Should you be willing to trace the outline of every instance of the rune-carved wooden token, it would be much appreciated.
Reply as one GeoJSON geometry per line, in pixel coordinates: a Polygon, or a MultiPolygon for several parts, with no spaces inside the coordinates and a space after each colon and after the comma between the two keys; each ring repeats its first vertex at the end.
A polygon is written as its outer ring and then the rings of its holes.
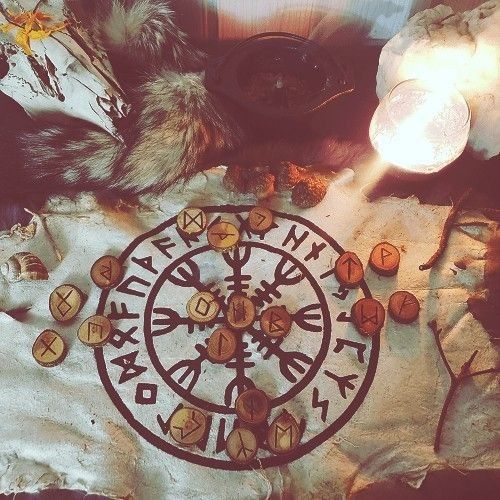
{"type": "Polygon", "coordinates": [[[370,267],[378,274],[385,276],[393,276],[398,272],[400,261],[400,254],[398,248],[387,242],[382,242],[375,246],[370,255],[369,262],[370,267]]]}
{"type": "Polygon", "coordinates": [[[364,271],[362,263],[356,254],[352,252],[345,252],[336,260],[334,269],[335,275],[339,283],[345,287],[350,288],[357,287],[362,281],[364,277],[364,271]]]}
{"type": "Polygon", "coordinates": [[[405,291],[397,291],[390,296],[388,310],[391,317],[397,322],[405,324],[411,323],[417,319],[419,315],[420,307],[419,301],[412,293],[405,291]]]}
{"type": "Polygon", "coordinates": [[[236,428],[228,436],[226,442],[226,450],[229,457],[234,461],[240,463],[245,463],[251,461],[256,456],[258,449],[257,439],[255,435],[251,430],[244,428],[236,428]]]}
{"type": "Polygon", "coordinates": [[[262,207],[257,206],[251,209],[249,213],[248,222],[250,231],[257,234],[261,234],[266,232],[272,227],[274,218],[272,213],[269,209],[262,207]]]}
{"type": "Polygon", "coordinates": [[[238,228],[235,225],[228,222],[223,221],[210,226],[207,232],[207,239],[209,244],[214,250],[222,252],[228,251],[234,248],[238,243],[240,236],[238,228]]]}
{"type": "Polygon", "coordinates": [[[65,284],[56,288],[51,294],[49,298],[49,307],[51,314],[56,321],[63,323],[71,321],[81,310],[86,300],[86,295],[74,285],[65,284]]]}
{"type": "Polygon", "coordinates": [[[383,326],[385,321],[385,310],[381,303],[374,299],[368,298],[359,299],[352,307],[351,312],[352,319],[359,333],[366,336],[371,336],[379,332],[383,326]]]}
{"type": "Polygon", "coordinates": [[[170,435],[179,445],[189,446],[193,445],[200,441],[205,436],[206,430],[207,420],[205,416],[200,410],[188,407],[184,407],[175,411],[171,417],[170,422],[170,435]]]}
{"type": "Polygon", "coordinates": [[[100,288],[104,289],[111,288],[118,284],[122,277],[123,273],[123,269],[121,264],[117,258],[113,256],[106,255],[98,259],[93,265],[90,273],[92,281],[100,288]]]}
{"type": "Polygon", "coordinates": [[[207,353],[210,360],[215,363],[224,363],[232,359],[236,351],[237,343],[236,334],[227,328],[222,327],[214,331],[208,340],[207,353]]]}
{"type": "Polygon", "coordinates": [[[268,447],[274,454],[281,454],[293,451],[298,445],[300,441],[301,435],[299,424],[291,414],[284,410],[271,424],[268,429],[267,438],[268,447]]]}
{"type": "Polygon", "coordinates": [[[226,314],[226,321],[230,327],[236,330],[241,330],[246,328],[254,322],[256,314],[256,309],[254,303],[246,296],[237,294],[233,294],[229,299],[226,314]]]}
{"type": "Polygon", "coordinates": [[[187,312],[189,317],[197,323],[206,323],[211,321],[216,318],[220,310],[220,305],[216,298],[212,293],[204,291],[196,293],[190,298],[187,304],[187,312]]]}
{"type": "Polygon", "coordinates": [[[52,330],[45,330],[36,339],[32,347],[32,354],[37,363],[45,367],[52,367],[61,363],[64,359],[67,352],[67,348],[65,343],[61,336],[56,332],[52,330]]]}
{"type": "Polygon", "coordinates": [[[181,232],[190,236],[197,236],[203,233],[207,226],[207,217],[203,210],[193,207],[187,207],[180,212],[177,217],[177,227],[181,232]]]}
{"type": "Polygon", "coordinates": [[[266,309],[262,314],[260,321],[262,331],[268,336],[275,338],[279,338],[284,337],[289,334],[291,328],[292,322],[291,316],[283,306],[273,306],[266,309]]]}
{"type": "Polygon", "coordinates": [[[111,334],[112,328],[111,322],[106,316],[95,315],[86,319],[80,326],[78,330],[77,335],[80,341],[85,344],[92,347],[100,347],[106,344],[111,334]]]}
{"type": "Polygon", "coordinates": [[[236,415],[242,420],[250,424],[259,424],[265,421],[269,414],[270,407],[267,395],[262,391],[258,389],[248,389],[239,395],[235,403],[236,415]]]}

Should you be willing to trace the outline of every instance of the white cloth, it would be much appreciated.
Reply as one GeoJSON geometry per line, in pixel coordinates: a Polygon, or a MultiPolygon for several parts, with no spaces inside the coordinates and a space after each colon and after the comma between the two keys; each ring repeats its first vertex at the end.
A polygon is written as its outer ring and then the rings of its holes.
{"type": "MultiPolygon", "coordinates": [[[[367,268],[365,278],[372,295],[386,305],[393,290],[409,290],[419,298],[422,309],[417,323],[403,327],[388,317],[380,335],[380,352],[373,382],[357,411],[335,434],[295,461],[248,471],[229,471],[197,465],[159,450],[131,427],[103,387],[92,349],[80,343],[75,334],[80,322],[97,311],[100,291],[92,284],[88,273],[92,263],[105,253],[119,255],[135,238],[176,215],[186,205],[213,206],[251,204],[251,198],[229,194],[221,187],[221,169],[195,177],[189,184],[166,195],[152,209],[129,213],[104,211],[95,206],[92,198],[82,197],[77,203],[55,199],[48,208],[47,224],[64,257],[59,264],[40,224],[34,238],[22,243],[15,237],[0,240],[0,263],[17,251],[31,250],[45,262],[51,275],[47,282],[0,283],[0,307],[4,310],[25,305],[32,306],[23,324],[0,312],[0,435],[0,492],[35,491],[51,486],[85,490],[115,497],[152,498],[251,498],[268,496],[273,492],[292,491],[297,498],[330,498],[360,489],[367,484],[394,476],[417,487],[429,469],[449,465],[463,469],[496,468],[500,464],[496,432],[498,417],[498,379],[492,374],[462,384],[448,412],[439,456],[433,452],[434,432],[450,382],[427,322],[435,318],[442,329],[443,346],[455,373],[475,349],[479,349],[473,369],[491,368],[499,361],[485,331],[467,310],[466,299],[482,280],[487,233],[485,220],[476,214],[462,214],[460,222],[472,222],[454,230],[444,257],[433,271],[420,272],[417,267],[434,252],[448,207],[421,206],[415,198],[403,200],[388,198],[369,204],[351,185],[332,184],[324,201],[314,209],[300,210],[291,206],[286,196],[273,198],[271,209],[298,215],[323,230],[345,248],[356,252],[365,264],[374,245],[387,239],[401,250],[400,272],[393,278],[381,278],[367,268]],[[90,295],[77,321],[66,326],[54,323],[48,311],[48,295],[57,285],[70,282],[90,295]],[[58,330],[70,347],[65,362],[54,368],[42,368],[33,360],[30,349],[37,335],[47,327],[58,330]],[[465,270],[458,269],[453,263],[464,258],[470,262],[465,270]]],[[[327,298],[334,327],[328,355],[310,387],[283,405],[295,416],[306,420],[302,443],[314,438],[354,400],[368,365],[360,363],[355,350],[346,347],[334,357],[335,338],[345,338],[366,344],[365,361],[369,358],[371,341],[361,337],[350,323],[336,321],[338,313],[348,312],[353,301],[362,296],[361,290],[350,291],[345,302],[333,296],[339,286],[333,276],[318,281],[327,298]],[[358,374],[344,400],[334,380],[324,377],[324,369],[339,375],[358,374]],[[318,389],[318,400],[330,399],[325,424],[322,420],[322,405],[310,403],[314,386],[318,389]]],[[[134,336],[140,343],[125,345],[121,350],[109,344],[102,349],[110,379],[135,417],[154,433],[173,445],[172,438],[163,435],[155,418],[158,413],[166,420],[183,398],[160,382],[144,348],[145,335],[139,327],[134,336]],[[145,374],[118,385],[121,368],[109,360],[139,349],[135,363],[149,365],[145,374]],[[158,383],[157,405],[134,404],[137,383],[158,383]]],[[[165,366],[195,356],[193,342],[203,342],[207,333],[179,329],[168,335],[155,337],[156,353],[165,366]]],[[[293,385],[281,375],[275,356],[265,360],[265,352],[249,342],[253,368],[246,372],[258,386],[274,397],[293,385]]],[[[232,372],[221,365],[205,364],[195,391],[205,399],[217,402],[232,372]]],[[[295,253],[283,240],[292,225],[285,214],[262,241],[273,248],[284,249],[300,261],[313,241],[319,244],[322,239],[313,230],[295,253]]],[[[294,325],[282,348],[313,355],[323,332],[300,331],[294,325]]],[[[122,297],[130,310],[149,296],[158,277],[127,260],[125,279],[133,274],[152,281],[151,287],[131,284],[134,289],[147,292],[145,298],[110,291],[110,297],[122,297]]],[[[264,280],[271,282],[279,259],[274,254],[256,253],[252,256],[262,264],[252,266],[249,294],[264,280]]],[[[293,313],[309,302],[312,288],[305,281],[281,288],[283,304],[293,313]]],[[[223,290],[226,285],[219,271],[223,256],[207,251],[192,258],[199,264],[202,279],[212,277],[223,290]]],[[[160,291],[155,307],[173,306],[182,315],[189,290],[168,282],[160,291]]],[[[178,256],[187,252],[172,225],[159,235],[177,243],[170,261],[155,250],[150,251],[159,273],[178,256]]],[[[307,270],[315,276],[330,267],[337,253],[327,246],[318,259],[307,260],[307,270]]],[[[217,436],[217,426],[213,426],[205,452],[189,448],[182,451],[227,461],[225,453],[212,452],[217,436]]],[[[264,463],[269,452],[258,452],[264,463]]],[[[142,246],[134,255],[144,257],[142,246]]],[[[303,227],[297,222],[297,237],[303,227]]]]}

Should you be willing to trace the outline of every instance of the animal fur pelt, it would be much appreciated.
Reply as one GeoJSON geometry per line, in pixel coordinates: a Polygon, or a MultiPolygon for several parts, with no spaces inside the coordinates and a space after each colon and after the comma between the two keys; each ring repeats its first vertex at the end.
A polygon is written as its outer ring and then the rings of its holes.
{"type": "Polygon", "coordinates": [[[0,165],[0,178],[8,180],[0,185],[0,203],[12,207],[11,203],[37,195],[72,192],[86,190],[116,194],[122,196],[164,192],[171,184],[219,162],[236,161],[241,163],[289,160],[305,164],[317,162],[350,163],[359,152],[343,145],[340,149],[332,140],[299,146],[283,143],[238,149],[245,142],[242,128],[227,105],[205,88],[203,68],[206,55],[189,44],[185,33],[176,26],[170,4],[164,0],[65,0],[70,15],[84,26],[107,51],[112,62],[133,70],[125,71],[134,83],[123,81],[131,106],[131,113],[121,125],[122,143],[104,132],[85,123],[58,125],[38,123],[0,139],[7,150],[0,165]]]}

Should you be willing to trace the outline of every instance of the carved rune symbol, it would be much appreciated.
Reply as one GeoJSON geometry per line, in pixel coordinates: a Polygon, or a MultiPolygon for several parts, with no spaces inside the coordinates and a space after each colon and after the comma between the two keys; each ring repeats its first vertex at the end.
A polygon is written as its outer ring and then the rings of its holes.
{"type": "Polygon", "coordinates": [[[45,340],[46,339],[41,339],[41,342],[45,348],[43,352],[42,352],[40,356],[43,357],[50,351],[53,355],[57,355],[57,354],[51,347],[57,338],[57,337],[54,336],[50,341],[48,344],[45,340]]]}
{"type": "Polygon", "coordinates": [[[104,262],[100,268],[100,272],[99,274],[105,279],[109,281],[111,281],[112,275],[112,264],[111,260],[109,260],[107,266],[104,262]]]}
{"type": "Polygon", "coordinates": [[[284,328],[282,323],[283,319],[282,319],[281,315],[273,311],[272,310],[270,315],[269,322],[269,333],[280,333],[284,331],[284,328]]]}
{"type": "Polygon", "coordinates": [[[399,310],[399,314],[401,314],[404,308],[409,306],[412,305],[416,304],[416,302],[412,297],[410,294],[406,294],[402,302],[399,310]]]}
{"type": "Polygon", "coordinates": [[[196,420],[196,414],[193,410],[190,421],[186,423],[183,427],[179,426],[173,426],[173,428],[180,431],[180,436],[183,441],[185,439],[202,427],[202,423],[196,420]]]}
{"type": "Polygon", "coordinates": [[[58,292],[56,292],[57,296],[59,297],[60,301],[57,306],[57,308],[60,313],[62,317],[65,317],[68,312],[72,310],[72,305],[67,302],[67,300],[71,295],[73,292],[73,290],[71,290],[64,296],[63,296],[58,292]]]}
{"type": "Polygon", "coordinates": [[[385,259],[393,254],[392,253],[392,252],[383,247],[381,247],[381,254],[380,252],[381,257],[382,265],[385,265],[385,259]]]}
{"type": "Polygon", "coordinates": [[[244,458],[247,459],[253,454],[255,450],[246,447],[244,442],[240,431],[237,431],[240,443],[240,447],[236,456],[239,458],[243,453],[244,458]]]}
{"type": "Polygon", "coordinates": [[[194,310],[202,316],[207,316],[210,310],[210,304],[207,300],[202,297],[200,297],[197,302],[194,310]]]}
{"type": "Polygon", "coordinates": [[[184,211],[183,214],[183,222],[182,222],[184,230],[188,229],[191,225],[195,225],[198,229],[204,231],[203,214],[200,210],[196,215],[192,216],[188,211],[184,211]]]}
{"type": "Polygon", "coordinates": [[[372,309],[370,312],[373,313],[368,315],[365,313],[365,309],[362,305],[361,310],[361,324],[368,323],[368,322],[374,325],[378,325],[378,311],[375,307],[374,313],[372,309]]]}
{"type": "Polygon", "coordinates": [[[89,322],[87,326],[87,340],[90,341],[91,337],[93,334],[98,335],[101,340],[102,340],[103,336],[103,326],[100,324],[89,322]]]}
{"type": "Polygon", "coordinates": [[[234,300],[231,304],[233,313],[234,321],[236,322],[245,321],[246,319],[246,310],[245,303],[243,302],[236,302],[234,300]]]}
{"type": "Polygon", "coordinates": [[[258,227],[262,225],[262,224],[266,219],[266,215],[263,215],[262,213],[255,211],[254,213],[259,219],[256,224],[258,227]]]}
{"type": "Polygon", "coordinates": [[[350,257],[348,257],[342,264],[342,265],[346,265],[347,264],[348,273],[348,277],[349,281],[351,279],[353,267],[357,267],[358,265],[356,261],[350,257]]]}

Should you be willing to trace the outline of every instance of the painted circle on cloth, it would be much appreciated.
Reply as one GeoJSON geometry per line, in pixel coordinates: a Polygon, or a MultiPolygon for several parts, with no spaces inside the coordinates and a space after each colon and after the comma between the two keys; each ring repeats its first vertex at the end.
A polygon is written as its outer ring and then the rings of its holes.
{"type": "MultiPolygon", "coordinates": [[[[261,235],[253,233],[247,224],[252,206],[225,206],[200,208],[207,217],[208,231],[223,221],[232,225],[240,235],[239,245],[223,253],[213,250],[203,235],[193,237],[178,229],[176,216],[138,238],[123,253],[119,260],[126,272],[117,287],[102,292],[97,314],[107,316],[114,326],[108,344],[94,350],[100,377],[113,402],[131,426],[149,443],[175,457],[212,468],[243,470],[285,464],[309,453],[329,438],[350,420],[366,396],[375,374],[379,350],[379,335],[364,337],[353,326],[350,311],[359,293],[340,284],[335,277],[334,262],[345,252],[326,231],[298,216],[273,211],[273,227],[261,235]],[[227,439],[240,426],[236,402],[241,395],[257,389],[264,390],[270,407],[258,425],[275,429],[275,449],[261,445],[248,460],[238,460],[238,453],[228,454],[227,439]],[[172,437],[170,430],[172,415],[182,415],[182,407],[194,410],[205,416],[205,431],[194,446],[184,446],[172,437]],[[210,294],[221,308],[205,322],[198,322],[186,311],[187,303],[197,294],[210,294]],[[290,321],[288,335],[271,336],[262,330],[261,320],[266,311],[286,310],[290,321]],[[214,332],[224,328],[232,330],[230,355],[222,356],[224,337],[214,332]],[[228,322],[228,317],[237,326],[236,330],[228,322]]],[[[273,331],[282,325],[275,316],[263,321],[273,331]]],[[[359,286],[365,298],[372,297],[363,280],[359,286]]],[[[256,409],[256,403],[244,408],[256,409]]]]}

